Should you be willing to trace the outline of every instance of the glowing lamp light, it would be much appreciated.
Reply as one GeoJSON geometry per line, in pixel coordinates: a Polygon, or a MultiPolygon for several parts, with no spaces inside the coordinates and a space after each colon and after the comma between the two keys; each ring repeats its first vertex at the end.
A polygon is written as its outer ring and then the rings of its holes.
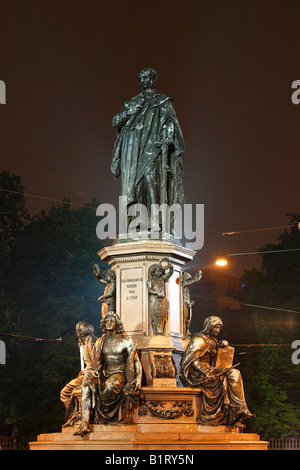
{"type": "Polygon", "coordinates": [[[227,265],[228,263],[228,261],[227,260],[223,258],[220,258],[216,260],[215,264],[218,266],[222,267],[227,265]]]}

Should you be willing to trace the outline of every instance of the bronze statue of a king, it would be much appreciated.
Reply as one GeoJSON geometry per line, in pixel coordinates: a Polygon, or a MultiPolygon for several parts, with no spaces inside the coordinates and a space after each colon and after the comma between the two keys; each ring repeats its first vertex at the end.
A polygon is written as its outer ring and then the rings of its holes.
{"type": "Polygon", "coordinates": [[[122,196],[127,196],[127,206],[136,203],[141,203],[149,208],[151,204],[161,204],[166,203],[170,206],[174,204],[184,205],[182,154],[185,148],[183,137],[175,111],[173,101],[170,97],[157,91],[154,87],[157,80],[157,72],[151,68],[145,68],[139,73],[140,85],[142,92],[125,103],[120,113],[114,116],[112,123],[113,128],[117,129],[117,137],[114,147],[112,159],[111,170],[116,179],[121,175],[122,183],[122,196]]]}

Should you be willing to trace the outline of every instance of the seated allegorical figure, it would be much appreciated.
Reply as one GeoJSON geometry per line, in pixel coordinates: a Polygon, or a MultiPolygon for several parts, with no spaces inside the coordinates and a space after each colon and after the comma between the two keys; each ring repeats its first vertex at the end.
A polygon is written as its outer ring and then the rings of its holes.
{"type": "Polygon", "coordinates": [[[180,379],[183,385],[188,387],[199,388],[202,390],[202,405],[198,418],[199,424],[214,425],[219,425],[223,424],[230,425],[236,424],[238,426],[244,427],[243,422],[246,418],[255,417],[250,411],[245,401],[243,383],[240,371],[233,367],[219,368],[215,367],[218,349],[228,347],[228,341],[218,341],[216,337],[218,336],[223,325],[221,319],[215,315],[205,318],[203,330],[192,337],[185,351],[181,362],[180,379]]]}
{"type": "MultiPolygon", "coordinates": [[[[78,399],[79,395],[81,398],[81,389],[84,378],[86,374],[86,368],[79,372],[78,376],[74,379],[73,379],[64,386],[60,393],[60,398],[66,409],[66,416],[67,420],[63,427],[69,426],[73,426],[76,422],[80,420],[81,416],[81,408],[80,404],[81,400],[78,399]]],[[[86,348],[89,343],[91,348],[97,339],[94,334],[94,328],[91,324],[84,322],[79,322],[76,326],[76,333],[79,339],[78,344],[79,348],[82,344],[86,348]]]]}
{"type": "Polygon", "coordinates": [[[104,334],[98,339],[91,334],[80,338],[83,348],[83,357],[86,367],[75,379],[65,386],[61,393],[61,398],[66,407],[68,420],[65,425],[74,424],[76,415],[76,400],[74,400],[74,391],[81,391],[80,425],[74,434],[81,435],[90,432],[89,423],[116,423],[120,421],[128,421],[130,417],[130,411],[134,403],[138,398],[138,390],[141,386],[142,370],[135,343],[124,332],[122,322],[116,313],[109,311],[101,321],[100,325],[104,334]]]}
{"type": "Polygon", "coordinates": [[[105,422],[117,422],[126,419],[126,409],[130,408],[135,398],[137,398],[137,390],[141,387],[142,373],[142,367],[137,352],[137,346],[135,342],[124,333],[123,325],[118,315],[113,312],[108,312],[104,319],[101,321],[100,325],[104,334],[95,342],[95,357],[100,366],[99,371],[99,399],[96,403],[97,413],[100,421],[105,422]]]}

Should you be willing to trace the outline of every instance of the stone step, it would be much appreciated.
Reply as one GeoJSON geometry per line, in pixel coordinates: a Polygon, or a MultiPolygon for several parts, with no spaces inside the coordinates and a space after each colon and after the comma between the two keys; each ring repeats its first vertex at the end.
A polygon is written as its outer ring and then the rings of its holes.
{"type": "Polygon", "coordinates": [[[214,433],[184,432],[170,432],[166,433],[150,432],[124,432],[120,431],[108,432],[99,432],[98,430],[82,436],[74,436],[69,433],[58,433],[42,434],[38,436],[37,441],[40,443],[56,443],[68,443],[72,442],[76,443],[97,442],[100,444],[109,443],[109,444],[116,443],[152,443],[162,444],[167,442],[172,443],[176,442],[181,445],[185,445],[189,442],[195,444],[211,443],[248,442],[260,442],[259,435],[252,433],[235,433],[224,432],[214,433]]]}
{"type": "Polygon", "coordinates": [[[174,450],[178,451],[183,450],[267,450],[268,446],[268,442],[257,440],[221,440],[223,439],[175,440],[172,443],[168,438],[157,440],[122,441],[110,441],[86,440],[82,439],[78,441],[74,440],[58,441],[43,441],[39,440],[35,442],[30,443],[30,450],[104,450],[108,451],[127,450],[174,450]]]}

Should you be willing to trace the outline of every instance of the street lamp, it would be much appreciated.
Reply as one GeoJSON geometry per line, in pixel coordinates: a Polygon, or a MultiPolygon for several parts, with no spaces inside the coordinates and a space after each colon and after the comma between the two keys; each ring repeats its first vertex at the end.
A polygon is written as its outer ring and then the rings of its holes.
{"type": "Polygon", "coordinates": [[[226,266],[228,263],[228,261],[224,258],[218,258],[215,262],[216,265],[220,267],[226,266]]]}

